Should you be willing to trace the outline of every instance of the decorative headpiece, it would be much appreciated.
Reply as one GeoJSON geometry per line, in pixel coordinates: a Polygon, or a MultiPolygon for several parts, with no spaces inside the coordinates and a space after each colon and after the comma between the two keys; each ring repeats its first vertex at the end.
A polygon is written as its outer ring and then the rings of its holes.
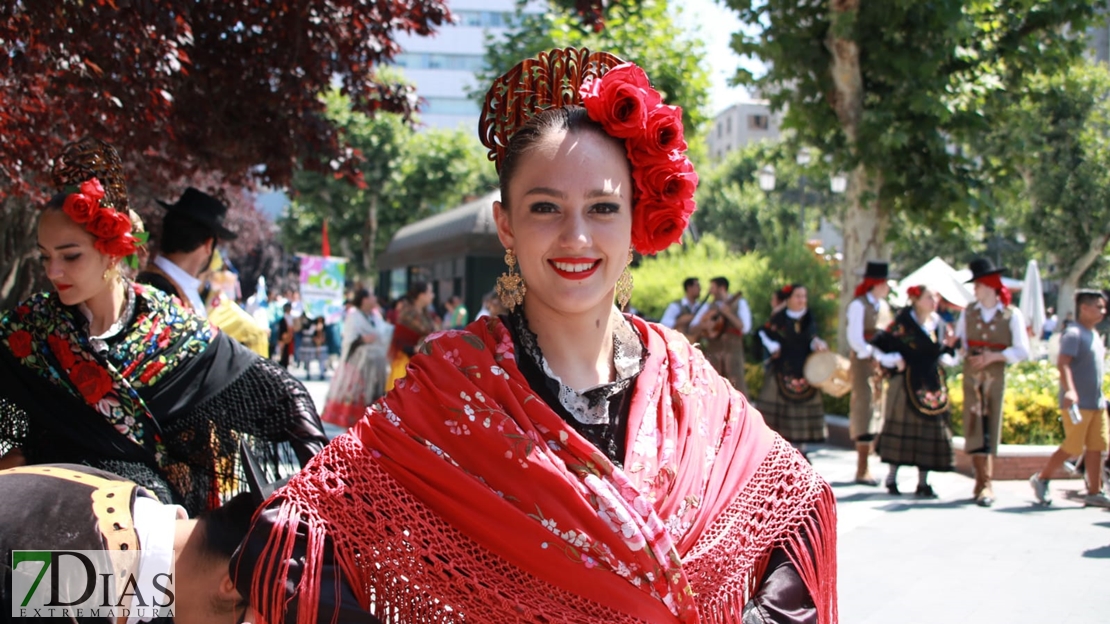
{"type": "Polygon", "coordinates": [[[96,237],[95,248],[103,254],[127,258],[132,267],[137,265],[137,249],[144,241],[145,233],[134,235],[120,158],[114,149],[106,142],[90,137],[68,144],[56,159],[52,174],[55,187],[67,194],[62,211],[96,237]]]}
{"type": "Polygon", "coordinates": [[[495,81],[487,93],[479,124],[480,137],[500,173],[511,137],[534,116],[549,108],[578,105],[612,137],[624,140],[627,156],[631,164],[634,189],[632,201],[633,209],[632,244],[642,254],[654,254],[679,241],[696,206],[693,199],[698,180],[692,164],[687,157],[680,108],[663,104],[660,94],[650,86],[650,82],[643,70],[608,53],[567,48],[552,50],[521,62],[495,81]]]}
{"type": "Polygon", "coordinates": [[[924,291],[924,285],[915,285],[908,288],[906,292],[908,298],[915,301],[923,295],[924,291]]]}

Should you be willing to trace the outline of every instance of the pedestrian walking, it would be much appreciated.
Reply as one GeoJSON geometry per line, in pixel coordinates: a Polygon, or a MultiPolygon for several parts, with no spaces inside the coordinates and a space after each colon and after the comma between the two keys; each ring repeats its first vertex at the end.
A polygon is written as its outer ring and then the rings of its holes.
{"type": "Polygon", "coordinates": [[[1110,499],[1102,489],[1102,456],[1110,444],[1110,429],[1102,387],[1106,347],[1095,326],[1105,318],[1107,310],[1105,295],[1099,290],[1079,290],[1076,295],[1076,322],[1069,326],[1062,335],[1057,363],[1060,375],[1059,397],[1065,436],[1064,441],[1047,461],[1041,471],[1029,478],[1037,503],[1046,505],[1051,502],[1048,492],[1049,481],[1054,472],[1063,466],[1065,460],[1072,456],[1083,455],[1087,490],[1084,500],[1087,506],[1110,507],[1110,499]]]}

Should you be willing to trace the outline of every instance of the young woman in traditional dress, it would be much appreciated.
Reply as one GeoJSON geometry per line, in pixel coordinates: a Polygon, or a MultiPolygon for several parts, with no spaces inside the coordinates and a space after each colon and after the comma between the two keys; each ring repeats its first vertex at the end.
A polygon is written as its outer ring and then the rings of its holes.
{"type": "Polygon", "coordinates": [[[510,310],[504,318],[491,316],[428,338],[393,391],[271,499],[231,569],[266,621],[511,622],[836,622],[835,507],[830,488],[761,418],[680,333],[619,312],[632,290],[627,269],[633,249],[651,255],[679,240],[692,210],[696,177],[684,153],[680,110],[663,104],[642,70],[605,53],[560,49],[523,62],[497,81],[488,94],[481,133],[499,169],[502,199],[492,207],[509,268],[498,287],[510,310]]]}
{"type": "Polygon", "coordinates": [[[413,355],[418,344],[428,335],[437,329],[436,321],[428,311],[428,307],[434,298],[434,293],[429,282],[418,281],[411,284],[405,296],[397,302],[395,310],[396,320],[388,353],[390,368],[385,387],[386,391],[392,390],[397,379],[404,377],[407,364],[413,355]]]}
{"type": "Polygon", "coordinates": [[[322,417],[324,421],[344,427],[350,427],[364,415],[366,408],[385,393],[385,384],[389,369],[387,349],[393,329],[384,321],[377,298],[366,289],[359,289],[354,296],[351,308],[347,311],[343,327],[340,360],[335,376],[329,388],[322,417]]]}
{"type": "Polygon", "coordinates": [[[944,366],[954,366],[957,362],[954,346],[958,339],[936,312],[938,297],[935,291],[923,286],[912,286],[907,292],[911,304],[899,312],[890,326],[873,336],[871,343],[882,352],[879,364],[893,372],[889,380],[884,408],[884,419],[876,450],[882,460],[891,466],[885,483],[889,493],[898,494],[897,473],[900,466],[909,465],[918,467],[918,483],[914,495],[925,498],[937,498],[928,481],[928,471],[951,471],[954,466],[949,403],[944,366]]]}
{"type": "Polygon", "coordinates": [[[802,284],[791,284],[779,290],[779,299],[786,304],[772,315],[759,334],[765,349],[770,355],[770,368],[763,384],[757,404],[769,426],[805,453],[805,443],[825,441],[827,434],[821,390],[808,383],[804,375],[805,362],[812,353],[827,350],[827,344],[818,336],[817,323],[808,308],[807,291],[802,284]]]}
{"type": "Polygon", "coordinates": [[[62,191],[45,205],[38,222],[38,250],[51,290],[34,295],[0,317],[0,469],[26,464],[77,463],[112,472],[142,485],[166,503],[180,504],[192,515],[220,504],[221,499],[247,486],[240,458],[240,441],[249,440],[267,474],[275,477],[291,460],[305,462],[327,442],[310,396],[300,382],[177,304],[159,290],[129,281],[120,273],[124,263],[139,247],[127,207],[127,194],[118,155],[107,143],[87,138],[70,146],[56,159],[55,182],[62,191]]]}

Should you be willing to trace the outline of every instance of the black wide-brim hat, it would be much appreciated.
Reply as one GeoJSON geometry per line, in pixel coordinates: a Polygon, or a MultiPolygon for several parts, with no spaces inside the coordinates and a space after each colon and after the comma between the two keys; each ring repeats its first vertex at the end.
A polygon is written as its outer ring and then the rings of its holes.
{"type": "Polygon", "coordinates": [[[188,187],[176,203],[171,203],[160,201],[157,202],[170,213],[177,213],[198,223],[208,226],[215,232],[218,239],[225,240],[234,240],[239,236],[224,226],[224,220],[228,211],[228,207],[216,198],[193,187],[188,187]]]}
{"type": "Polygon", "coordinates": [[[899,276],[890,273],[888,262],[867,261],[865,269],[861,275],[865,279],[874,279],[885,280],[899,276]]]}
{"type": "Polygon", "coordinates": [[[970,262],[969,267],[972,273],[971,278],[965,283],[971,283],[981,278],[1005,272],[1005,268],[995,268],[993,264],[989,258],[976,258],[970,262]]]}

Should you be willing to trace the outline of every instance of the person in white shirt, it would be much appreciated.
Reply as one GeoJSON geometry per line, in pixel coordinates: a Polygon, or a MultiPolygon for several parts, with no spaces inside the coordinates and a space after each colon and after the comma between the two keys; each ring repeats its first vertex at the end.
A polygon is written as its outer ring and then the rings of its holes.
{"type": "Polygon", "coordinates": [[[745,358],[743,337],[751,327],[751,312],[747,301],[739,293],[729,296],[729,280],[724,277],[715,277],[710,280],[709,292],[713,301],[699,310],[691,322],[692,333],[704,341],[704,351],[706,358],[720,375],[729,380],[736,389],[747,395],[747,389],[745,377],[745,358]]]}
{"type": "Polygon", "coordinates": [[[206,317],[207,313],[204,300],[201,294],[202,283],[199,279],[200,274],[209,267],[219,241],[230,241],[237,238],[237,234],[223,226],[228,209],[223,202],[190,186],[176,203],[159,202],[167,211],[163,223],[158,255],[145,270],[137,276],[136,281],[150,285],[178,298],[182,305],[198,316],[206,317]]]}
{"type": "Polygon", "coordinates": [[[695,277],[687,277],[682,284],[685,294],[684,298],[670,303],[665,310],[660,320],[660,324],[678,331],[690,337],[690,329],[694,318],[700,310],[702,304],[699,300],[701,295],[701,287],[699,279],[695,277]]]}
{"type": "Polygon", "coordinates": [[[1011,305],[1011,294],[1001,281],[1002,269],[996,269],[989,259],[979,258],[970,263],[976,301],[967,307],[957,321],[956,333],[961,342],[961,353],[966,359],[963,381],[964,403],[963,409],[965,450],[971,456],[975,475],[974,498],[977,504],[986,507],[993,504],[994,498],[991,486],[993,456],[997,454],[1000,438],[1006,366],[1029,358],[1030,348],[1025,319],[1018,308],[1011,305]]]}
{"type": "Polygon", "coordinates": [[[855,290],[855,297],[849,304],[846,311],[846,334],[851,349],[850,358],[852,386],[849,410],[849,436],[855,441],[857,452],[857,465],[855,483],[877,487],[878,483],[869,470],[869,458],[872,452],[872,445],[881,427],[882,413],[883,380],[879,360],[882,353],[869,343],[880,329],[885,329],[894,319],[886,299],[890,292],[888,263],[882,262],[867,262],[863,278],[855,290]]]}

